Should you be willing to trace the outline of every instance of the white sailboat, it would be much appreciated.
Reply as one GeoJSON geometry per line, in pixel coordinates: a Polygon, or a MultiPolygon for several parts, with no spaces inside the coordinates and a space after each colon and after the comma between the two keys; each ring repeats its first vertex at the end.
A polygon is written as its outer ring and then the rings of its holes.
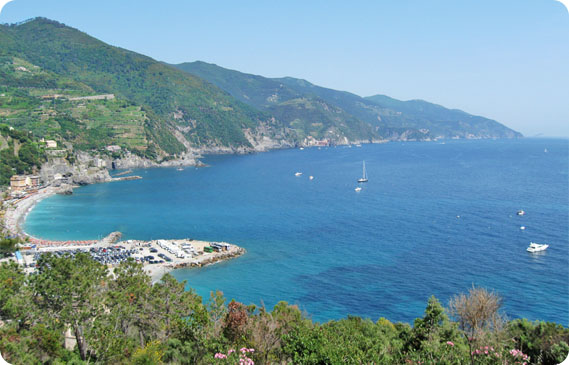
{"type": "Polygon", "coordinates": [[[359,183],[363,183],[368,182],[368,180],[365,165],[365,161],[363,161],[363,171],[362,178],[358,179],[357,182],[359,183]]]}

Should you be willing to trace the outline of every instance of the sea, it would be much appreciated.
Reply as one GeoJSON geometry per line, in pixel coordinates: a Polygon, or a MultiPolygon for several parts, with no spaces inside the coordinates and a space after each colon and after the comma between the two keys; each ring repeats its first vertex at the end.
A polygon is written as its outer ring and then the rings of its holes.
{"type": "Polygon", "coordinates": [[[190,238],[233,243],[246,248],[246,254],[238,258],[197,269],[179,269],[172,272],[173,276],[193,289],[207,301],[213,291],[221,290],[227,299],[271,308],[281,300],[296,305],[310,318],[319,322],[355,315],[376,320],[383,316],[392,321],[411,322],[423,314],[429,297],[433,295],[445,306],[453,295],[466,292],[473,287],[484,287],[503,296],[503,313],[510,319],[522,317],[569,325],[569,139],[523,139],[510,140],[452,140],[432,142],[407,142],[283,150],[247,155],[206,156],[204,168],[159,168],[135,170],[144,179],[86,186],[76,189],[71,196],[56,195],[41,201],[25,220],[25,230],[36,237],[65,240],[83,240],[100,238],[113,231],[121,231],[124,239],[190,238]],[[525,251],[531,241],[551,245],[545,252],[531,254],[525,251]],[[364,160],[369,181],[358,185],[364,160]],[[527,212],[523,216],[515,214],[520,210],[527,212]]]}

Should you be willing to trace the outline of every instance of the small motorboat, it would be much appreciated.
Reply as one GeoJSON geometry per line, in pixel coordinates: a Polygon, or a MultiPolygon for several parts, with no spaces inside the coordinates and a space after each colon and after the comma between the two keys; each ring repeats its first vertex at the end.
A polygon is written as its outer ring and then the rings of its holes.
{"type": "Polygon", "coordinates": [[[309,179],[312,180],[314,179],[314,176],[309,176],[309,179]]]}
{"type": "Polygon", "coordinates": [[[527,228],[524,226],[520,226],[520,230],[524,230],[527,228]]]}
{"type": "Polygon", "coordinates": [[[522,216],[526,214],[524,210],[519,210],[517,213],[518,216],[522,216]]]}
{"type": "Polygon", "coordinates": [[[302,172],[297,172],[296,171],[295,176],[297,176],[297,177],[302,175],[302,172]]]}
{"type": "Polygon", "coordinates": [[[361,187],[357,187],[354,189],[356,192],[359,192],[363,189],[361,187]]]}
{"type": "Polygon", "coordinates": [[[527,251],[532,253],[546,250],[546,249],[550,246],[546,244],[542,244],[531,242],[528,248],[527,247],[527,251]]]}
{"type": "Polygon", "coordinates": [[[181,167],[177,168],[177,171],[181,171],[185,170],[181,167]]]}

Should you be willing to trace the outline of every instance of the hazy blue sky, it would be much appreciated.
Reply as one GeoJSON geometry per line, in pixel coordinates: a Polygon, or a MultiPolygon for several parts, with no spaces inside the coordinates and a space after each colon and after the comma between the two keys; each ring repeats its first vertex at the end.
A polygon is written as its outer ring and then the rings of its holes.
{"type": "Polygon", "coordinates": [[[0,14],[0,23],[11,23],[37,16],[48,17],[79,29],[108,43],[148,55],[158,60],[174,63],[201,60],[229,68],[270,77],[291,76],[305,79],[322,86],[349,91],[362,96],[384,94],[401,99],[422,99],[495,119],[527,135],[569,136],[569,13],[562,4],[554,0],[464,0],[288,1],[144,0],[14,0],[6,5],[0,14]]]}

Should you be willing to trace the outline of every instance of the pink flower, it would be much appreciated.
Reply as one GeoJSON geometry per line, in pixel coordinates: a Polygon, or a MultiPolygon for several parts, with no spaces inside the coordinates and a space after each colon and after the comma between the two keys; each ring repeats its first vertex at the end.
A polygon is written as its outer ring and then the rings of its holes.
{"type": "Polygon", "coordinates": [[[249,350],[245,347],[244,347],[240,349],[240,352],[244,354],[249,350]]]}
{"type": "Polygon", "coordinates": [[[228,352],[228,356],[229,355],[234,352],[236,351],[234,349],[230,349],[228,352]]]}
{"type": "Polygon", "coordinates": [[[487,354],[488,354],[488,350],[485,350],[484,353],[487,354]]]}
{"type": "Polygon", "coordinates": [[[250,352],[252,353],[256,350],[254,348],[250,348],[249,351],[250,352]]]}
{"type": "Polygon", "coordinates": [[[487,350],[490,348],[487,346],[486,345],[484,349],[487,350]]]}
{"type": "Polygon", "coordinates": [[[451,341],[447,341],[446,344],[452,346],[454,346],[454,343],[451,341]]]}
{"type": "Polygon", "coordinates": [[[492,347],[489,348],[491,349],[489,350],[494,351],[494,348],[492,347]]]}
{"type": "Polygon", "coordinates": [[[216,353],[214,356],[214,358],[220,359],[224,359],[227,358],[227,355],[220,353],[216,353]]]}

